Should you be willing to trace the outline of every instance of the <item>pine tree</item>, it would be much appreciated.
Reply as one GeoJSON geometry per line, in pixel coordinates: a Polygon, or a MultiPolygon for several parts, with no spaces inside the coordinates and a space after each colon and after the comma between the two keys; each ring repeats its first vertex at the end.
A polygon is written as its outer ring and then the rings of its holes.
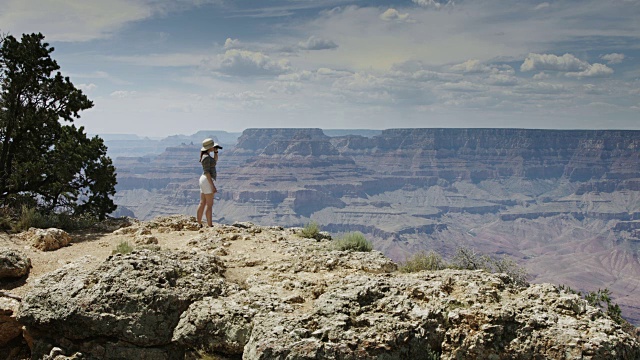
{"type": "Polygon", "coordinates": [[[117,208],[110,197],[115,193],[116,175],[110,158],[106,156],[107,148],[99,137],[88,138],[83,129],[72,124],[81,111],[92,107],[93,103],[65,77],[58,71],[60,67],[50,55],[55,49],[44,41],[43,34],[26,34],[19,40],[9,35],[0,40],[0,79],[2,90],[0,97],[0,204],[12,206],[27,205],[36,207],[43,212],[63,212],[74,215],[86,214],[102,218],[117,208]]]}

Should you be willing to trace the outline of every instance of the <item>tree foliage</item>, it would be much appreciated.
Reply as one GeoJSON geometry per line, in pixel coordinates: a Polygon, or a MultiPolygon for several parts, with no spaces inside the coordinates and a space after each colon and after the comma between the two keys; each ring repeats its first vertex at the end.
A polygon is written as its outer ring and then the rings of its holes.
{"type": "Polygon", "coordinates": [[[93,103],[65,77],[58,71],[60,67],[50,55],[55,49],[44,41],[43,34],[26,34],[19,40],[9,35],[0,40],[0,80],[2,87],[0,98],[0,202],[5,205],[17,206],[23,204],[36,207],[42,211],[90,215],[102,218],[116,208],[110,197],[115,193],[115,169],[106,153],[107,149],[100,137],[89,138],[82,127],[77,127],[71,123],[80,117],[79,113],[92,107],[93,103]]]}

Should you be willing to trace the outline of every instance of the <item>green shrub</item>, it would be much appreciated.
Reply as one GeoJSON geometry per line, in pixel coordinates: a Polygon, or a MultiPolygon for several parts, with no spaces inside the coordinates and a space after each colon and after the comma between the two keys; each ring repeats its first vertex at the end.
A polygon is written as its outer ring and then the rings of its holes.
{"type": "Polygon", "coordinates": [[[430,271],[446,269],[447,265],[441,256],[433,251],[425,252],[423,251],[415,254],[405,261],[404,263],[400,264],[399,271],[408,273],[412,272],[416,272],[424,270],[432,270],[430,271]]]}
{"type": "Polygon", "coordinates": [[[427,360],[440,360],[441,356],[441,354],[437,352],[430,349],[427,349],[426,353],[425,355],[427,360]]]}
{"type": "Polygon", "coordinates": [[[527,284],[528,274],[526,270],[513,261],[504,257],[496,259],[486,255],[480,254],[469,248],[462,247],[457,249],[456,253],[449,267],[457,269],[468,270],[484,270],[491,273],[504,273],[510,277],[514,284],[519,286],[523,286],[527,284]]]}
{"type": "Polygon", "coordinates": [[[134,249],[127,241],[121,241],[112,252],[112,255],[117,254],[127,254],[131,253],[134,249]]]}
{"type": "Polygon", "coordinates": [[[0,230],[11,230],[13,226],[14,220],[13,221],[14,215],[10,208],[6,206],[2,206],[4,207],[0,207],[0,230]]]}
{"type": "Polygon", "coordinates": [[[18,232],[27,230],[32,227],[37,227],[36,224],[42,223],[41,215],[37,212],[35,208],[28,207],[23,205],[19,216],[17,221],[13,227],[13,231],[18,232]]]}
{"type": "Polygon", "coordinates": [[[314,223],[313,221],[309,223],[302,229],[301,234],[302,237],[307,238],[318,239],[319,237],[320,230],[319,226],[315,221],[314,223]]]}
{"type": "Polygon", "coordinates": [[[373,249],[371,242],[366,239],[364,235],[360,232],[349,232],[342,238],[336,241],[335,244],[336,249],[342,251],[355,251],[368,252],[373,249]]]}
{"type": "Polygon", "coordinates": [[[57,228],[65,230],[76,230],[88,228],[96,224],[96,219],[89,217],[80,215],[80,216],[63,213],[48,213],[44,214],[32,207],[22,206],[20,214],[17,221],[13,227],[13,231],[18,232],[27,230],[32,227],[37,228],[57,228]]]}

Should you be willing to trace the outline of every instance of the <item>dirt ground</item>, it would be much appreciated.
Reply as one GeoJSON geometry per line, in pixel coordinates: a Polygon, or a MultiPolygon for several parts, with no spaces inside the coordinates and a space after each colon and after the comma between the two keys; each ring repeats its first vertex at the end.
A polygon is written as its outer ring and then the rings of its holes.
{"type": "MultiPolygon", "coordinates": [[[[72,239],[71,245],[53,251],[42,251],[32,246],[15,234],[0,233],[0,247],[4,247],[19,250],[30,258],[32,266],[28,276],[14,281],[0,283],[0,291],[13,297],[22,297],[33,285],[37,278],[70,263],[82,260],[87,268],[101,264],[123,240],[133,245],[131,234],[116,234],[109,232],[83,231],[85,232],[69,232],[72,239]]],[[[197,231],[184,230],[180,231],[163,232],[151,228],[151,235],[155,236],[161,249],[176,251],[190,249],[189,240],[199,236],[217,236],[224,231],[223,226],[215,226],[211,228],[204,228],[197,231]]],[[[233,241],[228,243],[226,249],[229,256],[224,256],[230,259],[234,255],[251,253],[265,241],[258,236],[254,238],[247,238],[242,241],[233,241]]],[[[230,281],[241,282],[258,269],[251,267],[235,266],[232,261],[224,276],[230,281]]],[[[277,253],[273,251],[260,251],[261,258],[278,257],[277,253]]]]}

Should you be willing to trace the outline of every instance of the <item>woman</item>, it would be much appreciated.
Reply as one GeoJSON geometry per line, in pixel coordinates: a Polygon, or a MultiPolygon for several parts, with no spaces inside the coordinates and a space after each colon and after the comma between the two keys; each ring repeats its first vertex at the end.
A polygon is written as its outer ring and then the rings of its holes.
{"type": "Polygon", "coordinates": [[[218,150],[223,148],[210,138],[206,138],[202,144],[203,146],[200,153],[200,160],[203,170],[203,175],[199,178],[200,192],[200,201],[197,213],[197,220],[202,228],[202,218],[203,212],[205,213],[208,226],[212,227],[212,209],[214,198],[214,194],[217,190],[214,184],[214,180],[216,180],[216,166],[218,158],[218,150]],[[211,154],[211,150],[214,154],[212,158],[211,154]]]}

